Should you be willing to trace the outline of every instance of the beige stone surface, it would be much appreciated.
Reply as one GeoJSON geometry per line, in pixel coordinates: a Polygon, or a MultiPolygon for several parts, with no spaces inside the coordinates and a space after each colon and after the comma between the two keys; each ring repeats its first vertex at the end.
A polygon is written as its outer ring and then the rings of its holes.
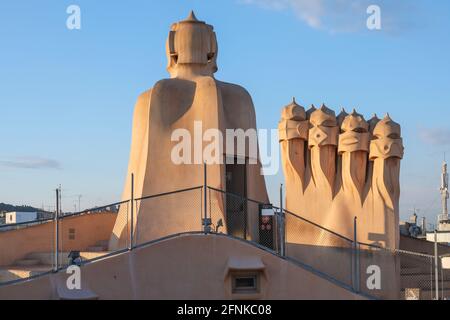
{"type": "MultiPolygon", "coordinates": [[[[400,126],[387,115],[381,121],[375,116],[368,122],[354,110],[350,115],[343,111],[336,117],[335,113],[324,105],[318,109],[314,107],[306,111],[294,101],[283,109],[279,129],[284,174],[286,181],[286,208],[295,213],[353,240],[353,228],[354,217],[358,218],[357,231],[359,241],[391,248],[399,248],[399,204],[400,188],[399,183],[400,163],[404,152],[400,126]]],[[[299,229],[293,224],[287,224],[287,242],[297,243],[299,229]]],[[[321,241],[319,234],[309,239],[302,238],[302,243],[311,244],[327,245],[326,241],[321,241]]]]}
{"type": "MultiPolygon", "coordinates": [[[[219,129],[225,135],[225,130],[239,128],[244,130],[256,128],[255,111],[251,97],[247,91],[240,86],[215,80],[214,74],[217,70],[218,47],[215,33],[212,26],[200,21],[191,13],[187,19],[172,25],[166,45],[170,79],[163,79],[139,97],[135,107],[129,167],[122,199],[130,199],[130,178],[133,173],[135,177],[135,198],[204,185],[202,159],[196,164],[174,164],[170,154],[177,143],[170,140],[175,129],[186,129],[194,136],[194,121],[201,121],[204,132],[209,129],[219,129]]],[[[201,230],[201,208],[200,191],[138,202],[135,209],[134,228],[136,242],[140,243],[181,232],[201,230]]],[[[260,172],[261,164],[258,162],[247,166],[247,197],[264,202],[268,201],[264,178],[260,172]]],[[[110,241],[110,250],[125,246],[129,233],[131,216],[129,208],[122,207],[110,241]]],[[[208,164],[208,185],[222,190],[226,188],[225,175],[225,164],[208,164]]],[[[248,216],[248,239],[257,238],[257,211],[248,216]]],[[[225,221],[222,197],[217,197],[211,200],[215,208],[220,208],[221,213],[215,213],[215,221],[221,218],[225,221]]],[[[210,143],[203,142],[202,149],[210,143]]],[[[244,156],[250,156],[247,149],[244,156]]]]}
{"type": "MultiPolygon", "coordinates": [[[[60,250],[63,252],[69,252],[73,250],[82,251],[87,251],[88,247],[96,245],[98,242],[109,238],[117,216],[115,213],[95,213],[67,218],[60,220],[60,250]],[[70,231],[74,231],[75,239],[70,238],[70,231]]],[[[17,260],[26,258],[30,254],[48,253],[51,256],[50,252],[54,251],[54,222],[46,223],[25,228],[3,232],[0,232],[0,267],[5,267],[14,264],[17,260]]]]}
{"type": "Polygon", "coordinates": [[[82,267],[82,293],[73,292],[68,298],[64,291],[64,286],[69,275],[62,272],[19,284],[0,287],[0,300],[27,299],[69,299],[98,297],[100,299],[155,299],[159,300],[174,299],[189,300],[201,299],[205,300],[240,299],[308,299],[359,300],[365,298],[299,266],[245,242],[221,235],[183,235],[172,238],[87,265],[82,267]],[[232,294],[229,270],[262,271],[260,292],[250,295],[232,294]]]}

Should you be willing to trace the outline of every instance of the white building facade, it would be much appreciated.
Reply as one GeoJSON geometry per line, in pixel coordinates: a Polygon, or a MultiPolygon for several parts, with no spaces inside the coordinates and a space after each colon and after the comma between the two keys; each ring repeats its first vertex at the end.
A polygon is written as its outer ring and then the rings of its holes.
{"type": "Polygon", "coordinates": [[[24,223],[33,221],[37,220],[37,212],[10,212],[5,214],[5,224],[11,224],[24,223]]]}

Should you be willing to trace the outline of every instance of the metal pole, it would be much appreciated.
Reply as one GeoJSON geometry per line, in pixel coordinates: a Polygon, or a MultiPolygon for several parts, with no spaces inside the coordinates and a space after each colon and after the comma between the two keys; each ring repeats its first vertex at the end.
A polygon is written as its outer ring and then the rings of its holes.
{"type": "Polygon", "coordinates": [[[283,200],[283,184],[280,184],[280,243],[281,255],[284,256],[285,256],[285,215],[283,205],[284,201],[283,200]]]}
{"type": "Polygon", "coordinates": [[[353,253],[354,258],[354,262],[353,266],[354,270],[353,274],[354,280],[354,290],[357,292],[361,291],[360,290],[360,279],[359,252],[358,248],[357,231],[357,217],[354,217],[354,236],[353,245],[354,255],[353,253]]]}
{"type": "Polygon", "coordinates": [[[59,266],[59,217],[60,195],[60,191],[58,187],[56,190],[56,207],[54,219],[54,267],[53,271],[57,273],[59,266]]]}
{"type": "Polygon", "coordinates": [[[440,273],[441,277],[441,299],[444,300],[445,300],[444,289],[444,274],[442,266],[442,257],[439,257],[439,260],[441,267],[440,273]]]}
{"type": "Polygon", "coordinates": [[[131,212],[130,221],[130,239],[129,250],[132,250],[133,248],[133,242],[134,224],[134,175],[132,172],[131,177],[131,205],[130,214],[131,212]]]}
{"type": "Polygon", "coordinates": [[[435,242],[434,246],[435,256],[435,277],[436,295],[435,299],[438,300],[439,300],[439,288],[438,265],[438,249],[437,234],[437,230],[435,230],[435,242]]]}
{"type": "Polygon", "coordinates": [[[211,222],[209,218],[208,220],[207,207],[207,193],[208,189],[207,180],[207,165],[205,161],[204,166],[204,183],[203,187],[204,197],[204,206],[203,211],[204,209],[203,225],[205,234],[209,233],[210,232],[210,228],[211,222]]]}

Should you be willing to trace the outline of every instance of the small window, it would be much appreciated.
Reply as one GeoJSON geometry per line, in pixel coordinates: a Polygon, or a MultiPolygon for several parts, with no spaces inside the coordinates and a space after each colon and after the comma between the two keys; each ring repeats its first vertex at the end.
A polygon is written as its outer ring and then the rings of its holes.
{"type": "Polygon", "coordinates": [[[70,228],[69,231],[69,240],[75,240],[75,230],[74,228],[70,228]]]}
{"type": "Polygon", "coordinates": [[[250,275],[236,275],[232,276],[232,289],[233,293],[258,293],[259,291],[259,279],[258,275],[254,274],[250,275]]]}

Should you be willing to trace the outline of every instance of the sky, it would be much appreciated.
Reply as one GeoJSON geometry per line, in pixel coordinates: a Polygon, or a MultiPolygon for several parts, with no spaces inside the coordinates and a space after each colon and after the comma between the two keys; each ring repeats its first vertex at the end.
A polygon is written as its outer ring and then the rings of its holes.
{"type": "MultiPolygon", "coordinates": [[[[372,0],[229,0],[225,1],[187,0],[160,1],[52,0],[30,1],[0,1],[0,202],[32,205],[50,210],[54,203],[54,188],[62,184],[64,210],[73,210],[81,194],[82,208],[119,201],[125,179],[130,145],[133,106],[138,95],[152,86],[157,81],[168,76],[166,69],[165,42],[171,23],[184,19],[192,8],[198,18],[214,25],[220,48],[216,78],[241,85],[249,91],[254,101],[259,128],[276,128],[281,108],[290,102],[294,95],[303,106],[326,104],[337,111],[343,106],[349,111],[354,107],[368,119],[374,112],[381,116],[388,112],[402,127],[406,151],[401,174],[401,218],[406,219],[416,207],[420,216],[425,215],[433,222],[440,209],[439,176],[445,151],[450,159],[450,2],[446,0],[372,0]],[[81,30],[70,30],[66,27],[67,7],[74,4],[81,8],[81,30]],[[381,10],[381,30],[367,30],[367,6],[377,4],[381,10]]],[[[275,176],[266,177],[272,203],[278,204],[278,188],[283,179],[281,172],[275,176]]]]}

